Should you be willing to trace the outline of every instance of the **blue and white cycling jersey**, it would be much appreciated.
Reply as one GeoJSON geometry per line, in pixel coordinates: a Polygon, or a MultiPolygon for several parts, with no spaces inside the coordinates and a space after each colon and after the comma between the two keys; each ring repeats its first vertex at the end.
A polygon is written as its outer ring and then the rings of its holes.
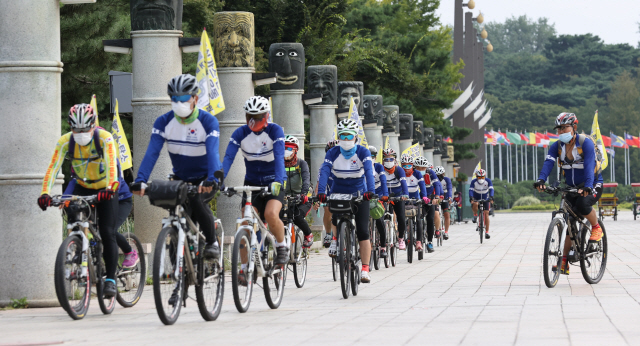
{"type": "Polygon", "coordinates": [[[408,177],[406,177],[406,181],[409,194],[409,197],[413,199],[419,199],[422,197],[427,197],[425,183],[421,173],[417,170],[413,170],[413,173],[408,177]]]}
{"type": "Polygon", "coordinates": [[[553,168],[558,158],[558,152],[560,149],[560,159],[562,163],[562,167],[566,183],[570,186],[576,186],[582,184],[586,187],[594,188],[600,186],[603,182],[603,178],[601,173],[596,177],[594,173],[596,165],[596,154],[594,144],[590,137],[585,137],[582,147],[577,137],[572,151],[573,161],[570,163],[566,161],[566,146],[562,141],[557,141],[550,145],[549,150],[538,178],[540,180],[546,180],[553,168]],[[582,152],[582,157],[578,151],[579,147],[582,152]]]}
{"type": "Polygon", "coordinates": [[[388,189],[386,181],[386,176],[384,173],[384,168],[382,164],[378,163],[373,163],[373,168],[374,166],[373,173],[375,181],[375,191],[378,196],[388,196],[388,189]]]}
{"type": "Polygon", "coordinates": [[[229,141],[224,158],[223,165],[225,176],[228,174],[238,151],[240,149],[244,158],[246,171],[245,180],[248,184],[258,186],[266,186],[273,182],[285,183],[286,177],[284,162],[284,133],[282,127],[274,123],[269,123],[267,127],[262,131],[258,133],[253,132],[247,125],[243,125],[234,131],[229,141]]]}
{"type": "Polygon", "coordinates": [[[141,164],[135,182],[147,182],[158,158],[165,141],[172,162],[174,174],[180,179],[188,182],[201,180],[205,178],[211,181],[218,181],[214,177],[213,173],[221,168],[219,156],[219,127],[218,120],[212,115],[202,109],[198,109],[199,114],[195,120],[188,124],[183,124],[176,119],[173,110],[157,118],[154,124],[149,145],[141,164]]]}
{"type": "Polygon", "coordinates": [[[341,154],[340,147],[336,147],[332,148],[326,153],[325,160],[321,168],[318,189],[319,193],[325,191],[329,177],[333,178],[333,183],[330,193],[339,193],[352,194],[358,192],[369,192],[373,193],[375,190],[375,183],[373,175],[373,169],[370,151],[365,147],[357,145],[356,153],[348,159],[341,154]]]}
{"type": "Polygon", "coordinates": [[[429,169],[425,172],[424,179],[427,193],[427,197],[435,194],[435,195],[439,196],[443,194],[442,185],[437,176],[434,170],[429,169]]]}
{"type": "Polygon", "coordinates": [[[470,185],[469,192],[469,196],[475,200],[479,200],[482,199],[486,200],[494,196],[494,190],[492,182],[489,178],[485,178],[483,182],[481,182],[477,179],[473,179],[470,185]]]}
{"type": "Polygon", "coordinates": [[[451,198],[453,189],[451,179],[445,176],[443,179],[445,181],[441,181],[442,188],[442,192],[445,198],[446,199],[447,199],[451,198]]]}
{"type": "Polygon", "coordinates": [[[385,169],[385,174],[389,191],[389,193],[395,195],[393,196],[409,195],[407,186],[405,173],[403,169],[399,166],[395,166],[393,172],[391,173],[385,169]]]}

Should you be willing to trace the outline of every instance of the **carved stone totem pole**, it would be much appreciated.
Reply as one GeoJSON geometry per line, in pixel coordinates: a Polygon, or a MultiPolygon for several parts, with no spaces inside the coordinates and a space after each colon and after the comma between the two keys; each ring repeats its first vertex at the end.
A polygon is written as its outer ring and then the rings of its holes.
{"type": "Polygon", "coordinates": [[[454,146],[451,144],[447,144],[446,149],[447,147],[447,152],[449,157],[449,161],[448,162],[446,167],[445,165],[446,174],[453,182],[454,176],[454,169],[453,169],[455,161],[454,154],[454,146]]]}
{"type": "Polygon", "coordinates": [[[339,108],[348,108],[350,104],[350,98],[352,97],[357,108],[359,116],[363,116],[363,105],[362,101],[364,96],[364,87],[362,82],[356,81],[339,81],[338,84],[337,102],[339,108]]]}
{"type": "Polygon", "coordinates": [[[435,136],[434,129],[432,128],[425,128],[424,131],[424,156],[430,163],[434,163],[434,158],[433,154],[435,149],[435,136]]]}
{"type": "Polygon", "coordinates": [[[383,97],[380,95],[365,95],[363,99],[362,106],[364,119],[363,122],[364,131],[369,145],[375,146],[378,150],[382,150],[384,143],[382,133],[384,116],[383,107],[383,97]]]}
{"type": "Polygon", "coordinates": [[[399,114],[399,139],[400,153],[401,153],[412,145],[413,137],[413,114],[399,114]]]}
{"type": "Polygon", "coordinates": [[[443,144],[442,136],[441,134],[437,134],[435,135],[434,146],[434,154],[433,152],[434,159],[433,163],[434,167],[443,165],[442,164],[442,159],[443,151],[442,142],[443,144]]]}
{"type": "Polygon", "coordinates": [[[400,158],[399,131],[399,107],[396,105],[383,105],[383,112],[384,116],[383,121],[383,127],[382,131],[383,137],[383,144],[387,141],[386,137],[390,138],[389,139],[389,147],[395,150],[398,155],[398,159],[400,158]]]}
{"type": "Polygon", "coordinates": [[[418,144],[419,146],[420,151],[420,155],[423,155],[424,141],[424,130],[423,121],[413,121],[413,138],[412,145],[414,144],[418,144]]]}

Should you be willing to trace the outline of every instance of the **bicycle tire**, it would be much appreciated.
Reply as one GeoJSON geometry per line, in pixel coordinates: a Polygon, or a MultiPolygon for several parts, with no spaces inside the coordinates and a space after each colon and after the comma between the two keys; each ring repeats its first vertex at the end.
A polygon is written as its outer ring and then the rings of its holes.
{"type": "MultiPolygon", "coordinates": [[[[84,318],[89,308],[91,295],[90,272],[93,270],[91,265],[87,265],[87,278],[83,279],[84,283],[77,283],[74,285],[67,285],[68,280],[66,274],[67,270],[66,266],[71,263],[70,274],[72,268],[76,278],[80,277],[76,273],[81,272],[82,256],[82,240],[79,236],[73,235],[66,238],[60,246],[56,257],[54,273],[55,288],[58,301],[62,307],[72,319],[77,320],[84,318]],[[69,299],[70,296],[77,299],[69,299]]],[[[91,263],[89,257],[87,263],[91,263]]]]}
{"type": "MultiPolygon", "coordinates": [[[[242,269],[241,249],[247,249],[247,256],[253,256],[250,243],[250,234],[246,231],[236,232],[232,254],[232,264],[231,268],[232,284],[232,288],[234,303],[239,313],[243,313],[247,311],[250,305],[254,281],[254,275],[249,275],[249,267],[246,268],[247,273],[241,273],[242,269]],[[242,293],[240,286],[244,287],[245,285],[241,285],[239,281],[240,273],[246,282],[246,289],[242,293]]],[[[253,269],[255,272],[255,267],[253,269]]]]}
{"type": "Polygon", "coordinates": [[[384,264],[385,268],[389,268],[391,263],[390,262],[390,258],[392,250],[391,244],[391,235],[389,223],[391,223],[387,220],[384,221],[387,243],[383,245],[386,247],[387,253],[387,254],[384,259],[384,264]]]}
{"type": "Polygon", "coordinates": [[[338,267],[338,264],[336,260],[336,257],[331,257],[332,263],[332,269],[333,277],[333,281],[337,281],[337,274],[339,271],[337,267],[338,267]]]}
{"type": "Polygon", "coordinates": [[[407,257],[408,263],[412,263],[413,259],[413,252],[415,244],[415,240],[413,238],[413,218],[409,218],[406,220],[407,226],[406,224],[405,235],[407,239],[406,245],[407,257]]]}
{"type": "Polygon", "coordinates": [[[294,280],[296,287],[301,288],[303,287],[306,280],[307,270],[307,261],[308,249],[302,248],[302,241],[304,236],[302,231],[298,231],[296,238],[296,243],[295,247],[296,253],[295,252],[296,263],[293,264],[293,268],[294,280]],[[298,261],[298,252],[301,252],[299,257],[298,261]]]}
{"type": "Polygon", "coordinates": [[[164,227],[159,234],[155,245],[153,267],[153,282],[154,300],[157,313],[161,321],[166,325],[171,325],[175,323],[179,316],[183,301],[184,293],[184,270],[179,270],[178,277],[175,277],[176,267],[181,264],[177,263],[178,245],[178,231],[173,227],[164,227]],[[169,301],[173,296],[174,303],[170,305],[169,301]]]}
{"type": "Polygon", "coordinates": [[[380,260],[379,253],[380,249],[379,239],[375,223],[375,220],[370,218],[370,223],[369,227],[370,229],[371,251],[370,263],[368,264],[376,270],[380,270],[380,260]]]}
{"type": "Polygon", "coordinates": [[[341,220],[338,230],[339,233],[338,238],[338,262],[340,270],[341,288],[342,294],[344,299],[348,299],[350,292],[349,281],[351,274],[351,263],[349,260],[351,257],[351,246],[350,242],[349,237],[345,236],[346,233],[349,229],[347,222],[341,220]]]}
{"type": "Polygon", "coordinates": [[[423,219],[422,221],[423,229],[418,229],[417,224],[415,228],[417,233],[416,235],[416,239],[420,239],[423,248],[418,251],[418,260],[423,260],[424,256],[424,250],[427,244],[424,240],[424,226],[425,224],[423,219]]]}
{"type": "MultiPolygon", "coordinates": [[[[143,247],[138,237],[129,233],[124,236],[133,248],[134,246],[139,256],[139,263],[134,267],[125,271],[122,268],[119,260],[118,272],[116,276],[116,281],[118,293],[116,299],[121,306],[126,308],[133,307],[139,300],[143,292],[145,286],[147,265],[143,247]],[[137,271],[138,277],[131,277],[131,275],[136,273],[137,271]]],[[[122,260],[124,256],[122,253],[122,260]]]]}
{"type": "Polygon", "coordinates": [[[351,271],[351,289],[353,296],[357,296],[358,292],[358,288],[360,283],[360,272],[361,270],[358,264],[361,260],[359,250],[359,243],[357,237],[355,233],[355,228],[351,232],[352,252],[351,256],[352,260],[351,271]]]}
{"type": "MultiPolygon", "coordinates": [[[[116,303],[116,298],[117,294],[110,298],[104,298],[105,272],[105,266],[103,258],[101,251],[99,252],[93,260],[96,261],[95,282],[97,297],[100,309],[104,315],[108,315],[112,313],[115,307],[116,303]]],[[[101,245],[99,243],[96,247],[101,245]]]]}
{"type": "Polygon", "coordinates": [[[397,263],[398,257],[398,241],[397,234],[395,228],[395,227],[392,222],[390,222],[391,238],[389,238],[393,241],[391,243],[392,245],[390,250],[391,258],[391,263],[393,267],[395,267],[397,263]]]}
{"type": "Polygon", "coordinates": [[[264,263],[265,271],[272,271],[271,275],[263,277],[263,289],[268,306],[272,309],[277,309],[282,302],[286,277],[287,265],[275,265],[275,259],[277,255],[275,240],[269,236],[267,236],[264,242],[264,248],[267,253],[267,261],[264,263]]]}
{"type": "Polygon", "coordinates": [[[545,283],[548,288],[552,288],[556,286],[560,275],[560,271],[562,256],[558,256],[558,252],[564,249],[559,249],[561,241],[563,227],[563,223],[559,220],[554,218],[548,228],[548,229],[545,241],[543,257],[543,270],[545,283]],[[553,270],[553,265],[557,266],[554,272],[553,270]],[[552,238],[557,234],[557,239],[552,238]],[[551,248],[554,244],[556,248],[551,248]],[[556,257],[553,257],[554,253],[556,257]]]}
{"type": "MultiPolygon", "coordinates": [[[[195,289],[197,303],[201,315],[205,321],[215,321],[218,317],[220,313],[224,296],[224,288],[225,284],[224,271],[224,267],[220,265],[220,261],[212,258],[204,258],[203,254],[200,250],[196,257],[197,264],[196,271],[197,283],[195,289]]],[[[206,243],[201,240],[198,245],[198,249],[204,249],[206,243]]],[[[222,246],[220,256],[223,258],[222,246]]],[[[217,243],[221,244],[220,239],[217,243]]]]}
{"type": "Polygon", "coordinates": [[[598,253],[601,253],[601,258],[597,261],[592,260],[599,257],[597,256],[590,256],[591,260],[587,259],[587,251],[591,246],[588,240],[590,236],[591,232],[582,231],[581,242],[584,249],[584,256],[581,256],[580,261],[580,265],[583,276],[586,282],[590,284],[596,284],[600,282],[606,270],[607,257],[608,253],[608,244],[606,232],[602,221],[598,221],[602,230],[602,239],[596,246],[598,253]],[[599,261],[599,266],[594,266],[593,264],[599,261]],[[596,268],[591,273],[589,272],[591,268],[596,268]]]}
{"type": "Polygon", "coordinates": [[[484,225],[483,223],[484,219],[484,215],[483,211],[479,211],[478,222],[478,227],[477,229],[479,233],[480,241],[481,245],[483,243],[484,235],[484,225]]]}

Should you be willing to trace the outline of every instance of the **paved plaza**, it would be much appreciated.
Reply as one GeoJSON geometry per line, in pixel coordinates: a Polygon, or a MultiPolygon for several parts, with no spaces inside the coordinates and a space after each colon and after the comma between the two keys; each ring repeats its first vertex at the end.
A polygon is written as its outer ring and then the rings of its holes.
{"type": "Polygon", "coordinates": [[[408,264],[403,251],[397,267],[372,271],[372,284],[361,284],[358,296],[343,300],[338,282],[332,280],[330,262],[325,249],[310,257],[308,279],[303,289],[296,288],[290,275],[282,305],[276,310],[269,309],[258,286],[254,290],[252,305],[247,313],[239,314],[234,307],[230,281],[226,286],[224,307],[217,321],[203,322],[195,302],[190,300],[174,326],[164,326],[157,317],[150,285],[136,307],[127,310],[118,306],[111,316],[102,315],[96,301],[92,301],[88,317],[73,322],[61,308],[31,309],[0,311],[0,345],[17,344],[109,344],[241,345],[426,345],[636,345],[640,344],[640,220],[634,222],[630,211],[623,211],[617,222],[608,217],[605,222],[609,238],[609,257],[606,274],[600,283],[592,286],[585,282],[577,266],[571,267],[571,276],[563,276],[553,290],[546,287],[542,275],[542,248],[551,213],[520,213],[498,214],[492,218],[492,238],[480,245],[472,223],[452,226],[452,238],[422,261],[408,264]]]}

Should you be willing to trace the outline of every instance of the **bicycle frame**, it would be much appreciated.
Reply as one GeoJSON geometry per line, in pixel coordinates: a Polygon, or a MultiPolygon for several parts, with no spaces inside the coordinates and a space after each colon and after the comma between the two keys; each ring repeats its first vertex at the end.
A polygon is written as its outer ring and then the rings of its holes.
{"type": "Polygon", "coordinates": [[[589,255],[585,255],[583,247],[582,247],[577,233],[579,229],[578,223],[579,224],[586,227],[591,227],[585,219],[581,219],[572,209],[570,204],[565,199],[568,192],[564,192],[561,200],[559,209],[555,212],[554,219],[558,219],[562,225],[563,229],[560,235],[560,242],[558,256],[561,257],[565,255],[563,252],[568,232],[570,232],[570,239],[572,246],[577,250],[575,250],[580,256],[582,258],[590,257],[589,255]]]}

